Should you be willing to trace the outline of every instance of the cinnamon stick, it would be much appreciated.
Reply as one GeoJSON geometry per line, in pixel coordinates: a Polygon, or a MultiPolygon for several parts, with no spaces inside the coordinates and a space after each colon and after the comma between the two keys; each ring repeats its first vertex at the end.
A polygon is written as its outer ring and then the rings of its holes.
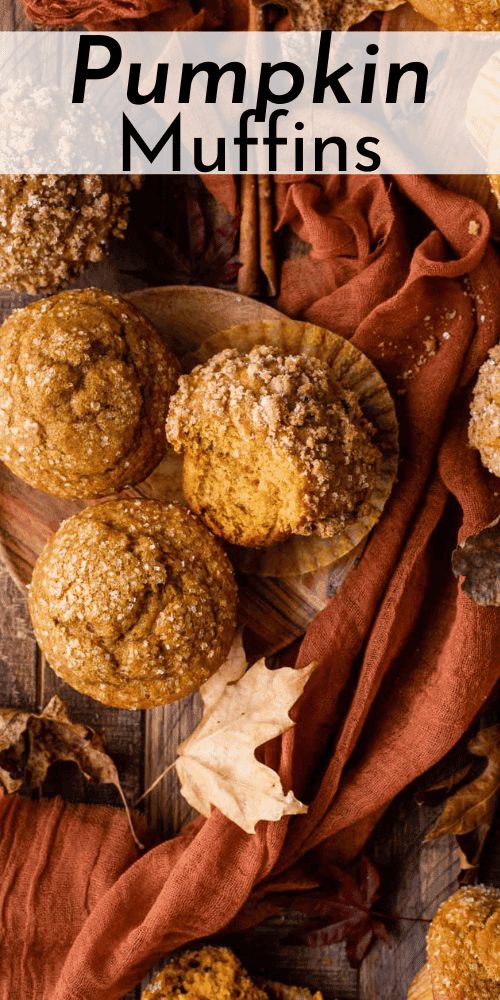
{"type": "MultiPolygon", "coordinates": [[[[238,275],[238,290],[244,294],[251,296],[259,295],[261,288],[261,275],[265,278],[267,296],[273,297],[277,294],[278,280],[278,271],[273,239],[274,220],[273,213],[273,181],[271,176],[265,175],[253,176],[243,175],[241,179],[240,194],[240,204],[241,222],[239,254],[241,265],[238,275]]],[[[265,9],[255,7],[251,2],[249,10],[249,19],[248,26],[250,31],[265,31],[265,9]]]]}
{"type": "Polygon", "coordinates": [[[267,287],[267,293],[269,297],[276,297],[278,289],[278,271],[273,239],[274,219],[273,177],[269,175],[259,175],[258,180],[259,232],[259,256],[260,268],[265,278],[267,287]]]}
{"type": "Polygon", "coordinates": [[[240,193],[240,228],[239,257],[241,264],[238,274],[237,283],[238,289],[242,294],[250,296],[258,296],[260,291],[259,256],[259,212],[257,192],[257,178],[253,175],[245,174],[241,176],[240,193]]]}

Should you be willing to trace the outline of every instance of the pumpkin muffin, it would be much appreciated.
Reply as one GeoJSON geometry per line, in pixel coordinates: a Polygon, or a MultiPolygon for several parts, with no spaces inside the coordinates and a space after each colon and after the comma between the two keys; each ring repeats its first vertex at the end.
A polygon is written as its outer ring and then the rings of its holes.
{"type": "Polygon", "coordinates": [[[170,398],[177,384],[178,364],[150,323],[133,306],[118,296],[94,288],[63,292],[14,312],[0,328],[0,457],[15,474],[34,487],[57,496],[73,498],[89,498],[107,495],[145,479],[165,454],[164,424],[170,398]]]}
{"type": "Polygon", "coordinates": [[[469,425],[469,442],[471,446],[478,449],[483,465],[493,474],[500,477],[500,343],[490,351],[487,359],[480,369],[477,381],[474,390],[471,408],[471,417],[469,425]]]}
{"type": "Polygon", "coordinates": [[[146,708],[169,703],[192,693],[217,670],[227,656],[235,632],[236,588],[230,563],[215,537],[189,512],[175,504],[166,504],[153,500],[114,500],[89,507],[65,521],[47,544],[35,565],[29,596],[29,605],[36,637],[52,668],[71,686],[101,702],[121,708],[146,708]]]}
{"type": "Polygon", "coordinates": [[[308,990],[297,987],[289,987],[276,983],[263,983],[261,987],[255,984],[234,954],[228,948],[206,946],[196,950],[186,951],[175,957],[155,976],[150,984],[142,993],[141,1000],[178,1000],[182,997],[186,1000],[322,1000],[321,994],[317,993],[313,996],[308,990]]]}
{"type": "Polygon", "coordinates": [[[166,428],[167,438],[177,452],[183,451],[183,490],[188,504],[217,533],[233,544],[248,546],[269,546],[293,534],[332,537],[360,512],[368,493],[376,482],[382,455],[372,440],[373,429],[363,415],[355,395],[334,382],[324,361],[303,355],[283,355],[263,344],[244,354],[235,349],[223,350],[179,380],[179,387],[170,404],[166,428]]]}
{"type": "Polygon", "coordinates": [[[87,264],[101,260],[112,237],[123,237],[128,223],[130,192],[140,184],[139,178],[107,175],[0,175],[0,285],[15,291],[33,293],[56,290],[78,275],[87,264]]]}
{"type": "Polygon", "coordinates": [[[177,1000],[180,996],[186,1000],[267,1000],[267,994],[254,984],[234,954],[228,948],[206,946],[194,951],[185,951],[170,961],[154,978],[150,984],[142,993],[141,1000],[177,1000]]]}
{"type": "Polygon", "coordinates": [[[428,935],[428,968],[435,1000],[451,1000],[456,997],[462,1000],[497,1000],[500,995],[500,890],[492,887],[463,887],[442,905],[433,920],[428,935]]]}
{"type": "Polygon", "coordinates": [[[495,31],[500,30],[500,11],[497,0],[411,0],[412,6],[427,19],[442,29],[450,31],[495,31]]]}

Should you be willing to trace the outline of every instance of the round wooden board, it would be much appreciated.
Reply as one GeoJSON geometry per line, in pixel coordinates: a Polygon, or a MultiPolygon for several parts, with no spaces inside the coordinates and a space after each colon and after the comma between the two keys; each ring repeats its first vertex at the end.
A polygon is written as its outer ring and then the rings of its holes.
{"type": "MultiPolygon", "coordinates": [[[[270,654],[284,648],[304,633],[308,625],[340,585],[359,555],[363,544],[333,565],[305,576],[282,579],[256,577],[247,575],[239,577],[241,621],[246,627],[246,644],[250,655],[270,654]]],[[[132,292],[128,297],[154,324],[169,345],[181,356],[195,350],[204,339],[235,324],[280,317],[280,313],[271,307],[232,292],[195,286],[172,286],[132,292]]],[[[28,487],[0,463],[0,553],[10,573],[22,589],[30,582],[33,566],[50,535],[64,519],[84,507],[86,503],[55,498],[28,487]]],[[[126,491],[127,495],[181,499],[171,485],[178,482],[177,457],[170,453],[150,477],[137,487],[126,491]]]]}

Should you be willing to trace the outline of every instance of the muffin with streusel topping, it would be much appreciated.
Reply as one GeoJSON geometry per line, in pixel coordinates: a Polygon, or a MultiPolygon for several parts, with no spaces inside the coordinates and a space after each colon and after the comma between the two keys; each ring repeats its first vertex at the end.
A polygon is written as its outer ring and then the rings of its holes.
{"type": "Polygon", "coordinates": [[[460,889],[442,904],[431,924],[427,938],[428,968],[435,1000],[497,1000],[500,995],[500,890],[494,887],[482,886],[468,886],[460,889]]]}
{"type": "Polygon", "coordinates": [[[80,273],[86,265],[103,259],[112,238],[123,237],[128,223],[130,194],[140,183],[140,178],[109,175],[0,175],[0,286],[30,293],[55,291],[80,273]]]}
{"type": "Polygon", "coordinates": [[[500,344],[490,350],[487,360],[483,364],[480,369],[474,390],[471,408],[471,417],[469,425],[469,443],[479,451],[483,465],[493,474],[500,477],[500,344]]]}
{"type": "Polygon", "coordinates": [[[158,464],[166,451],[164,424],[171,394],[175,391],[179,365],[149,321],[137,309],[118,295],[93,288],[63,292],[14,312],[0,328],[0,459],[27,484],[56,496],[82,499],[108,495],[144,480],[158,464]]]}
{"type": "Polygon", "coordinates": [[[233,544],[256,547],[269,546],[294,534],[332,537],[358,515],[379,474],[382,456],[374,440],[373,428],[363,414],[355,394],[335,381],[327,364],[317,358],[304,355],[284,355],[272,347],[260,345],[245,353],[231,348],[223,350],[179,379],[179,387],[170,404],[166,428],[168,441],[183,455],[183,488],[187,503],[213,531],[233,544]]]}
{"type": "Polygon", "coordinates": [[[181,996],[189,1000],[257,1000],[267,1000],[267,994],[253,983],[248,974],[237,958],[229,949],[222,947],[205,946],[197,950],[188,950],[171,959],[164,968],[156,975],[151,983],[142,994],[141,1000],[172,1000],[181,996]]]}
{"type": "Polygon", "coordinates": [[[194,691],[215,672],[227,656],[234,636],[237,594],[231,565],[218,541],[194,515],[178,505],[151,500],[114,500],[92,506],[66,520],[47,544],[35,565],[29,596],[29,605],[36,637],[52,668],[71,686],[101,702],[121,708],[147,708],[175,701],[194,691]]]}

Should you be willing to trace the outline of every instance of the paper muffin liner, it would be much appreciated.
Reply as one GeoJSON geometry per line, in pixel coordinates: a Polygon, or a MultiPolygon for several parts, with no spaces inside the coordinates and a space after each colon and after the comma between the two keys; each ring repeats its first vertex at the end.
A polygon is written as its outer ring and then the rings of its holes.
{"type": "Polygon", "coordinates": [[[237,569],[245,573],[263,576],[280,577],[304,575],[326,567],[342,558],[363,540],[379,519],[394,483],[398,461],[398,427],[393,400],[382,377],[370,360],[357,348],[344,338],[313,324],[282,319],[239,324],[207,338],[196,351],[184,356],[184,368],[189,370],[228,347],[248,352],[256,345],[272,346],[284,354],[301,354],[318,358],[329,366],[334,378],[342,387],[355,392],[364,415],[375,428],[375,441],[382,453],[382,464],[378,481],[367,497],[356,517],[332,538],[325,539],[312,535],[306,536],[294,535],[290,539],[267,548],[257,549],[230,546],[231,555],[237,569]]]}
{"type": "Polygon", "coordinates": [[[429,968],[426,964],[420,971],[410,985],[407,996],[407,1000],[434,1000],[434,996],[429,968]]]}

